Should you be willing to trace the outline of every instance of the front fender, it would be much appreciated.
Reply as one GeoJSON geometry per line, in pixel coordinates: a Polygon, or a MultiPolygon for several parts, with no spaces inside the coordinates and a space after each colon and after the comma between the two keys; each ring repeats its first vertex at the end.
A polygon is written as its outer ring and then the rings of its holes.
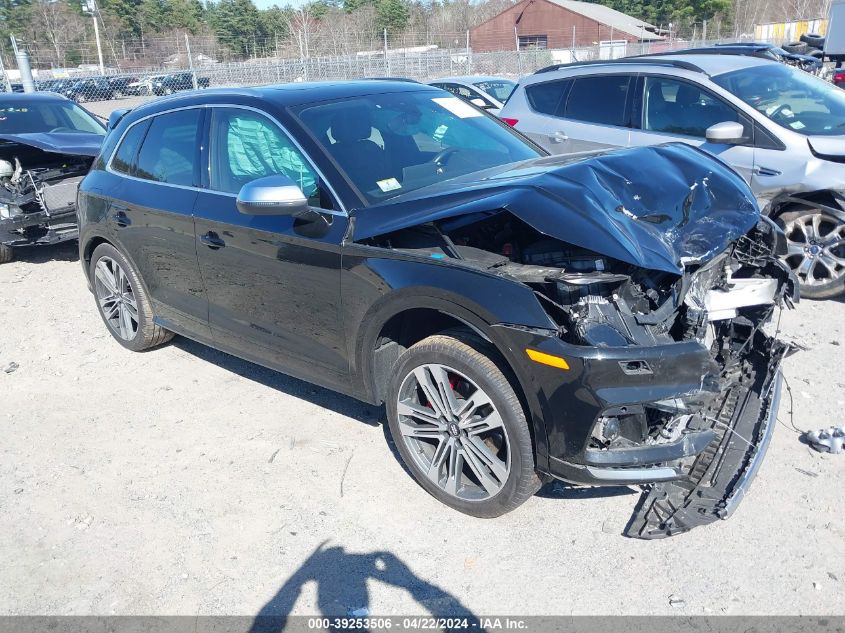
{"type": "Polygon", "coordinates": [[[387,256],[383,249],[364,247],[352,247],[352,252],[344,253],[342,280],[343,313],[346,320],[351,374],[359,389],[374,402],[376,390],[373,381],[373,350],[381,332],[391,318],[407,310],[423,308],[435,310],[464,323],[493,344],[513,371],[530,410],[539,452],[545,453],[545,429],[536,413],[543,409],[529,378],[523,375],[515,357],[519,350],[513,349],[510,341],[496,325],[506,324],[554,335],[558,328],[542,307],[531,289],[516,281],[458,264],[434,260],[387,256]]]}

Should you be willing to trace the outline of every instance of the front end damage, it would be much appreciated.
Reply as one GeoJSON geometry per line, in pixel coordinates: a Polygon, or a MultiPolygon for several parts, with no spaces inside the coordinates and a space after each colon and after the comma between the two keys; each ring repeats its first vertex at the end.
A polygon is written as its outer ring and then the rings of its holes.
{"type": "MultiPolygon", "coordinates": [[[[518,195],[496,209],[456,214],[362,238],[365,243],[477,269],[529,286],[554,325],[548,332],[507,323],[496,326],[511,350],[535,349],[565,359],[568,370],[527,363],[518,370],[536,388],[544,408],[548,455],[537,455],[545,473],[570,482],[591,485],[642,485],[645,491],[624,534],[647,539],[672,536],[728,516],[734,511],[761,463],[772,434],[780,392],[780,363],[790,349],[770,332],[774,313],[798,300],[796,279],[779,259],[786,251],[783,233],[756,210],[746,186],[703,157],[696,172],[683,162],[693,154],[661,154],[661,147],[600,157],[556,170],[553,176],[586,190],[579,208],[558,208],[542,217],[536,207],[522,207],[518,195]],[[632,175],[656,155],[682,164],[661,173],[664,198],[648,209],[646,177],[632,175]],[[665,182],[682,176],[690,178],[672,194],[665,182]],[[584,207],[589,207],[588,231],[582,227],[584,207]]],[[[559,201],[568,197],[546,173],[541,194],[559,201]]],[[[480,206],[498,198],[487,189],[480,206]]]]}
{"type": "Polygon", "coordinates": [[[82,153],[63,153],[60,147],[42,143],[33,146],[20,138],[0,139],[0,244],[11,246],[53,244],[74,239],[78,236],[76,213],[76,195],[79,184],[89,169],[96,151],[85,148],[82,153]]]}

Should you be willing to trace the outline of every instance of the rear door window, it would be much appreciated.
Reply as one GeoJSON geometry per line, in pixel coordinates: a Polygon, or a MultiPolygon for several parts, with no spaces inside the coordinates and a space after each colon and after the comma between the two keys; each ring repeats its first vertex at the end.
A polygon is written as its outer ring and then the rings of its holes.
{"type": "Polygon", "coordinates": [[[603,125],[626,126],[626,102],[632,77],[624,75],[600,75],[576,78],[568,96],[565,113],[565,118],[603,125]]]}
{"type": "Polygon", "coordinates": [[[532,85],[526,87],[526,97],[532,109],[539,113],[555,116],[562,116],[562,110],[561,104],[565,101],[565,98],[572,84],[572,80],[546,82],[532,85]]]}
{"type": "Polygon", "coordinates": [[[135,175],[142,178],[159,182],[184,186],[197,186],[199,178],[198,157],[200,142],[200,131],[201,110],[195,108],[158,115],[154,117],[139,153],[135,175]]]}

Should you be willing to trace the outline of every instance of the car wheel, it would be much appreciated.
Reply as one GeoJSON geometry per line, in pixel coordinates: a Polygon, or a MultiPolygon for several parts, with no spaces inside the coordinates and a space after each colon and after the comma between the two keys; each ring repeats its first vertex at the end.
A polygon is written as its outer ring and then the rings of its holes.
{"type": "Polygon", "coordinates": [[[406,466],[421,486],[444,504],[472,516],[489,518],[499,516],[518,507],[539,489],[540,481],[536,473],[532,443],[523,407],[510,382],[501,368],[505,366],[494,349],[482,339],[462,334],[442,334],[429,337],[407,349],[393,367],[386,405],[391,436],[406,466]]]}
{"type": "Polygon", "coordinates": [[[800,296],[812,299],[828,299],[845,293],[845,223],[821,211],[808,209],[793,211],[787,211],[778,216],[776,220],[783,230],[787,238],[788,252],[785,261],[800,280],[800,296]]]}
{"type": "Polygon", "coordinates": [[[0,244],[0,264],[11,262],[14,258],[14,253],[12,247],[4,244],[0,244]]]}
{"type": "Polygon", "coordinates": [[[90,276],[99,313],[112,336],[123,346],[134,351],[140,351],[165,343],[172,338],[173,334],[153,322],[153,313],[149,299],[137,273],[122,254],[110,244],[100,244],[93,253],[90,266],[90,276]]]}

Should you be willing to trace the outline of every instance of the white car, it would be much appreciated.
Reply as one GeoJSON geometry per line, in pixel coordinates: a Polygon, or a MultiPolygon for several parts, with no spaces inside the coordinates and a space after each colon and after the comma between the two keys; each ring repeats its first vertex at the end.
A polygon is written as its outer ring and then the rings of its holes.
{"type": "Polygon", "coordinates": [[[457,76],[438,79],[427,83],[433,86],[446,90],[459,97],[477,106],[486,110],[492,114],[497,115],[516,86],[516,82],[506,78],[491,76],[457,76]]]}

